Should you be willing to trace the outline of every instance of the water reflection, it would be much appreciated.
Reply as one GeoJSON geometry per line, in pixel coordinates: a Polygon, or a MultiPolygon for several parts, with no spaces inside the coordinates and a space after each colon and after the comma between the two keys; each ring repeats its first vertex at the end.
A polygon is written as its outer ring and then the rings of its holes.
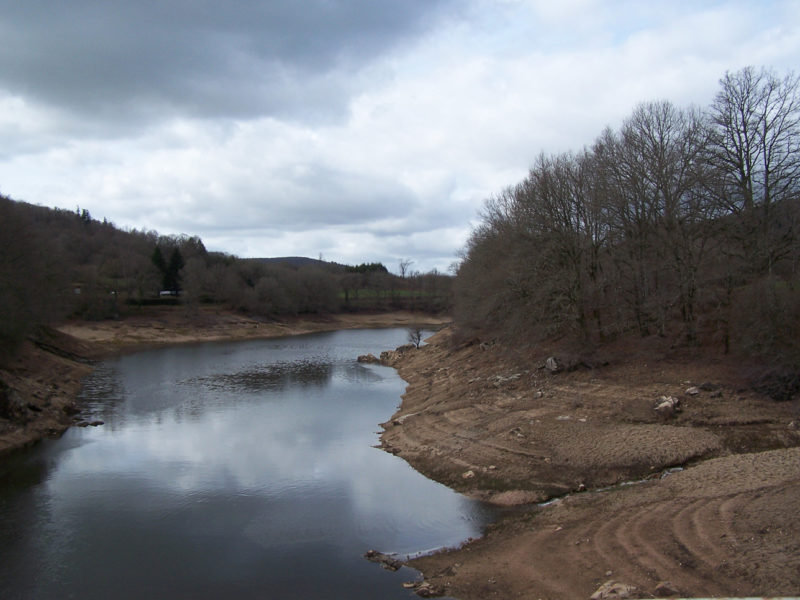
{"type": "Polygon", "coordinates": [[[8,558],[0,563],[0,596],[33,598],[64,597],[140,597],[144,594],[169,597],[370,598],[411,598],[398,584],[413,573],[388,573],[360,558],[369,547],[406,554],[457,543],[478,533],[489,515],[483,507],[419,476],[400,459],[377,450],[376,426],[392,413],[405,386],[392,369],[355,363],[354,356],[403,344],[404,330],[340,332],[285,340],[176,348],[143,353],[108,362],[86,386],[87,400],[108,424],[100,429],[73,429],[62,439],[24,454],[9,466],[0,491],[0,555],[8,558]]]}
{"type": "Polygon", "coordinates": [[[233,373],[220,373],[187,381],[186,384],[214,390],[222,390],[227,393],[232,392],[257,393],[264,391],[279,391],[291,386],[313,386],[320,387],[326,385],[330,380],[333,374],[333,365],[305,360],[289,363],[285,362],[261,365],[257,367],[233,373]]]}

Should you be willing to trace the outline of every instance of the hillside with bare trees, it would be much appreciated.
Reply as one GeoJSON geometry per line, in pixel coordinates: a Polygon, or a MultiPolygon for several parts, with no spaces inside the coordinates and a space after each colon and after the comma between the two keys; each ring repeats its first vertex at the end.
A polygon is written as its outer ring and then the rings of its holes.
{"type": "Polygon", "coordinates": [[[797,364],[800,347],[800,239],[800,100],[797,77],[751,67],[724,76],[713,102],[707,108],[678,107],[666,101],[641,103],[616,131],[608,128],[583,150],[537,157],[524,180],[489,199],[465,249],[456,280],[456,318],[463,327],[511,340],[572,339],[585,348],[624,336],[662,336],[676,345],[700,345],[797,364]]]}

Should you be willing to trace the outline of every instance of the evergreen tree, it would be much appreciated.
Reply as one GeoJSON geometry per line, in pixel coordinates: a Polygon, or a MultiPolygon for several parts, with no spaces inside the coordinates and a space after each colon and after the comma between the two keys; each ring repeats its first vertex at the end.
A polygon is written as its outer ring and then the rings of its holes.
{"type": "Polygon", "coordinates": [[[166,264],[162,253],[159,246],[156,245],[151,258],[152,262],[163,276],[166,272],[166,264]]]}
{"type": "Polygon", "coordinates": [[[184,266],[184,260],[178,247],[175,247],[171,254],[170,259],[164,274],[164,288],[171,291],[177,292],[181,289],[180,285],[181,281],[180,271],[184,266]]]}

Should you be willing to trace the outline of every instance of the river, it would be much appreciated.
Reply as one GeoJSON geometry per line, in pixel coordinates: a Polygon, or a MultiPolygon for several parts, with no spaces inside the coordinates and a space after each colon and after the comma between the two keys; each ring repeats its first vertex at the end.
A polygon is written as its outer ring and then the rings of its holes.
{"type": "Polygon", "coordinates": [[[416,597],[400,585],[418,575],[407,567],[391,573],[361,557],[368,548],[405,555],[457,544],[480,533],[491,517],[490,509],[420,475],[399,458],[376,449],[379,427],[396,409],[405,385],[392,368],[356,363],[356,356],[395,347],[405,342],[405,329],[342,331],[268,340],[193,345],[146,351],[103,362],[84,384],[83,399],[90,420],[103,420],[103,427],[72,428],[61,437],[13,455],[0,463],[0,596],[4,598],[150,598],[387,599],[416,597]]]}

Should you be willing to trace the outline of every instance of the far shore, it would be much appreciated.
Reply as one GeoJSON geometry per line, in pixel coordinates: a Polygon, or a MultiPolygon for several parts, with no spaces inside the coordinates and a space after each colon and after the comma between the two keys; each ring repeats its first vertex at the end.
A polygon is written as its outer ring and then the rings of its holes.
{"type": "Polygon", "coordinates": [[[326,315],[308,315],[278,319],[268,319],[245,316],[230,311],[215,309],[197,309],[190,312],[180,307],[168,307],[131,315],[119,320],[91,321],[71,321],[58,327],[59,331],[90,345],[94,356],[106,356],[121,352],[136,351],[148,347],[189,343],[261,339],[348,329],[421,326],[428,328],[439,328],[451,322],[450,316],[434,315],[404,311],[381,313],[342,313],[326,315]]]}

